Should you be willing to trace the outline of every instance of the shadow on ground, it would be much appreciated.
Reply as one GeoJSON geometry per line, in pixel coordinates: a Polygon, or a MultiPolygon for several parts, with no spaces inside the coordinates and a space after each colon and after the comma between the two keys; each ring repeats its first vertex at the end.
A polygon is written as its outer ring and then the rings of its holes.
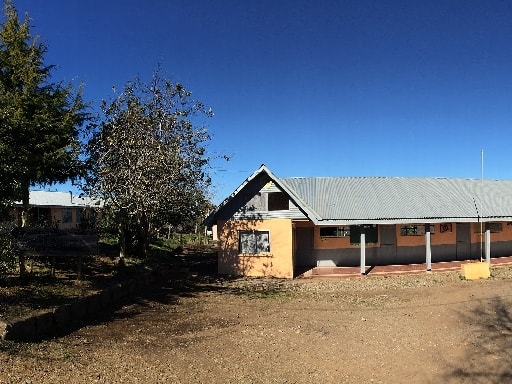
{"type": "MultiPolygon", "coordinates": [[[[257,296],[276,294],[282,289],[279,278],[272,282],[265,282],[260,279],[239,278],[217,275],[217,257],[216,252],[205,252],[199,249],[186,249],[180,254],[175,255],[171,258],[165,255],[152,261],[157,263],[159,272],[155,282],[147,288],[117,302],[110,307],[59,330],[44,338],[62,337],[88,325],[104,324],[119,319],[126,319],[141,315],[147,310],[157,305],[176,305],[180,298],[192,297],[205,292],[222,292],[236,295],[257,296]],[[234,282],[244,280],[245,284],[232,284],[234,282]],[[253,284],[246,284],[248,281],[253,284]]],[[[40,297],[34,297],[34,286],[21,297],[25,297],[27,310],[33,311],[42,308],[50,308],[66,302],[69,298],[64,295],[60,295],[54,289],[51,294],[40,292],[40,297]]],[[[106,279],[100,283],[96,282],[95,287],[106,286],[110,279],[106,279]]],[[[60,282],[64,288],[68,282],[60,282]]],[[[134,277],[133,273],[126,276],[134,277]]],[[[110,283],[116,283],[111,278],[110,283]]],[[[44,281],[40,281],[43,287],[44,281]]]]}
{"type": "Polygon", "coordinates": [[[496,297],[490,300],[481,301],[475,308],[459,314],[461,319],[461,326],[467,327],[469,332],[467,340],[467,351],[457,367],[451,366],[445,378],[447,382],[488,383],[508,383],[512,382],[512,328],[512,299],[508,297],[496,297]]]}

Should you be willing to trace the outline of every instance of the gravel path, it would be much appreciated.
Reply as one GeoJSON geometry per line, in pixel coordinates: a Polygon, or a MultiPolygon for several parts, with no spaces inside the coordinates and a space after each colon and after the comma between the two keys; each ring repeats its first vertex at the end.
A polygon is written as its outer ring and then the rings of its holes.
{"type": "Polygon", "coordinates": [[[63,337],[34,344],[0,343],[0,383],[344,383],[497,383],[512,382],[512,313],[512,270],[508,268],[493,269],[493,279],[477,281],[463,281],[456,272],[386,277],[364,277],[352,279],[297,280],[259,279],[216,280],[191,277],[188,281],[170,281],[153,293],[63,337]]]}

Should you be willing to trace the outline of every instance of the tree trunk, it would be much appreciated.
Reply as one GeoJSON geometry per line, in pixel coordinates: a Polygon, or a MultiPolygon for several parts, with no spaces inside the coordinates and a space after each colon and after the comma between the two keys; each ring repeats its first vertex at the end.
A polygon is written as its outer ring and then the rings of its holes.
{"type": "Polygon", "coordinates": [[[77,281],[81,281],[82,279],[82,256],[80,255],[78,255],[77,260],[77,281]]]}
{"type": "MultiPolygon", "coordinates": [[[[30,205],[29,196],[29,185],[27,184],[23,186],[22,204],[21,221],[21,227],[24,228],[28,227],[28,217],[30,205]]],[[[25,255],[22,250],[19,254],[19,275],[20,279],[24,279],[26,275],[25,255]]]]}
{"type": "Polygon", "coordinates": [[[124,264],[126,252],[126,243],[125,220],[125,211],[122,207],[118,214],[118,223],[119,245],[119,255],[118,264],[122,266],[124,264]]]}
{"type": "Polygon", "coordinates": [[[24,185],[23,189],[22,202],[21,223],[21,227],[24,228],[28,227],[28,215],[30,206],[28,205],[30,204],[29,197],[29,187],[24,185]]]}
{"type": "Polygon", "coordinates": [[[142,246],[142,254],[143,258],[148,258],[149,254],[149,223],[147,219],[146,212],[142,211],[143,212],[139,212],[138,217],[139,222],[140,238],[142,246]]]}

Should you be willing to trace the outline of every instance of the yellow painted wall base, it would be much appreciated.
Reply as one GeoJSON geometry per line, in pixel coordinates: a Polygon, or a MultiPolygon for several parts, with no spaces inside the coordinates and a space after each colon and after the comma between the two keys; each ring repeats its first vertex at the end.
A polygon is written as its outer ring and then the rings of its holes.
{"type": "Polygon", "coordinates": [[[467,263],[461,265],[461,272],[462,276],[468,280],[485,279],[490,278],[490,270],[488,262],[478,262],[476,263],[467,263]]]}

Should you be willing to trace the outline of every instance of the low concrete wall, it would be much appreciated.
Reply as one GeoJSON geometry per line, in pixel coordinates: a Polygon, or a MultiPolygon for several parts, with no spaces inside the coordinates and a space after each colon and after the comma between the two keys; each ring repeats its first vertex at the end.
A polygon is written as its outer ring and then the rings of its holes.
{"type": "Polygon", "coordinates": [[[116,284],[99,292],[79,298],[70,303],[64,304],[58,307],[32,314],[26,317],[6,322],[0,322],[0,340],[27,341],[40,340],[57,332],[64,330],[74,323],[82,322],[85,318],[91,318],[99,312],[106,309],[119,302],[140,293],[153,285],[162,278],[168,276],[169,271],[163,270],[156,272],[149,272],[137,278],[127,280],[116,284]]]}

